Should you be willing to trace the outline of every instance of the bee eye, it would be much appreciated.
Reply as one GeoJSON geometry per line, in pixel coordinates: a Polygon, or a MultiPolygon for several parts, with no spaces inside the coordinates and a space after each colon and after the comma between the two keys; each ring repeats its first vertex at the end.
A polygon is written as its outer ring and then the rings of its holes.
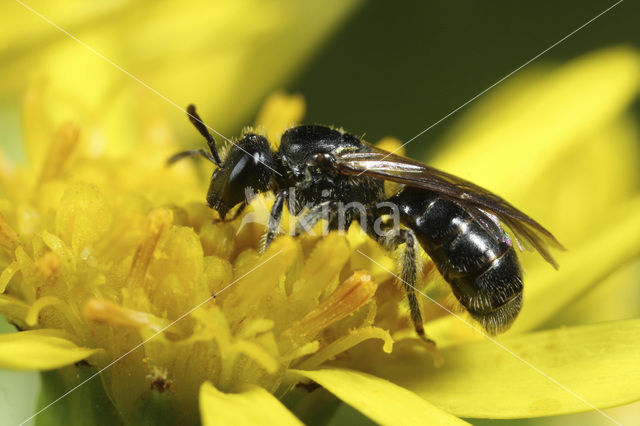
{"type": "Polygon", "coordinates": [[[209,205],[216,207],[220,213],[231,208],[244,200],[245,196],[245,190],[250,187],[255,193],[267,190],[274,167],[272,153],[267,140],[263,137],[249,133],[231,149],[222,167],[216,170],[212,179],[207,198],[209,205]]]}

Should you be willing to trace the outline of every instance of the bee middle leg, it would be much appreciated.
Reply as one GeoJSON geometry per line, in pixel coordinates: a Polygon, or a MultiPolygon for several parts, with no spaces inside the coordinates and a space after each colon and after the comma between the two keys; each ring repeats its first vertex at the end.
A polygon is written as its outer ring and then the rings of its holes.
{"type": "Polygon", "coordinates": [[[338,204],[336,201],[327,201],[313,207],[298,219],[296,226],[294,235],[297,236],[309,232],[319,220],[324,219],[331,221],[337,210],[338,204]]]}

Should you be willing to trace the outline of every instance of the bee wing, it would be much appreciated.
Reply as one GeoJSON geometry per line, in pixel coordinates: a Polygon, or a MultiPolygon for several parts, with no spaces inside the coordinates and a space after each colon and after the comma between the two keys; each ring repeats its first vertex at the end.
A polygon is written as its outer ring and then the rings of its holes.
{"type": "Polygon", "coordinates": [[[550,232],[537,222],[502,198],[481,187],[466,180],[410,159],[396,155],[370,146],[371,152],[345,152],[337,154],[335,166],[344,175],[363,175],[432,191],[457,202],[468,210],[476,218],[489,212],[494,215],[515,234],[517,238],[527,242],[540,253],[543,258],[557,269],[558,265],[549,252],[549,247],[565,249],[550,232]]]}

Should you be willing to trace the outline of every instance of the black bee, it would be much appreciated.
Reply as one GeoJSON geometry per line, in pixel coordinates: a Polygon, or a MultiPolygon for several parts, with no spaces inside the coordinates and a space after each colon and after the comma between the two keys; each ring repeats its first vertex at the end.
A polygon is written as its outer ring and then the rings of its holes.
{"type": "Polygon", "coordinates": [[[230,148],[223,162],[218,154],[214,140],[192,106],[187,109],[190,121],[208,142],[209,152],[202,149],[178,153],[169,159],[170,163],[190,155],[201,155],[218,166],[213,174],[207,196],[207,203],[224,219],[229,210],[237,206],[235,218],[248,203],[244,193],[248,189],[256,193],[273,191],[275,196],[263,244],[265,248],[271,243],[279,227],[284,205],[298,218],[295,234],[299,234],[324,218],[330,230],[345,230],[358,218],[364,231],[387,249],[396,249],[402,245],[400,277],[408,298],[412,320],[418,335],[424,338],[424,328],[415,289],[420,261],[418,244],[425,250],[462,305],[491,335],[506,330],[521,310],[523,285],[521,269],[513,246],[503,227],[509,228],[516,237],[534,247],[547,262],[558,268],[547,247],[563,248],[548,230],[501,198],[470,182],[420,163],[377,148],[348,133],[333,128],[316,125],[304,125],[291,128],[283,133],[278,151],[273,151],[266,137],[248,132],[230,148]],[[389,206],[396,206],[401,226],[391,227],[385,220],[391,213],[389,206]],[[392,196],[385,195],[385,180],[399,184],[400,189],[392,196]],[[344,203],[362,205],[364,209],[344,209],[344,203]]]}

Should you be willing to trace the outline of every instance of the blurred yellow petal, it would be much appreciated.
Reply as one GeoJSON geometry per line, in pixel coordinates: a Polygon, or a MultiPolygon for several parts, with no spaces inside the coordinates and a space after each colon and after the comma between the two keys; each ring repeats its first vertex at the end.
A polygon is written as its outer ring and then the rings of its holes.
{"type": "Polygon", "coordinates": [[[70,365],[87,358],[99,350],[81,347],[70,341],[45,329],[41,330],[25,331],[0,335],[0,367],[23,370],[50,370],[70,365]]]}
{"type": "Polygon", "coordinates": [[[261,109],[256,120],[256,126],[264,128],[271,145],[275,150],[279,145],[280,136],[286,129],[300,122],[304,115],[306,108],[304,97],[301,95],[292,95],[282,92],[276,92],[268,97],[261,109]]]}
{"type": "Polygon", "coordinates": [[[192,138],[193,131],[178,110],[193,102],[199,105],[201,114],[209,125],[222,133],[232,135],[267,93],[278,87],[301,66],[333,29],[360,4],[358,0],[319,2],[302,2],[287,0],[265,2],[249,0],[203,2],[191,0],[178,3],[147,1],[137,2],[122,0],[107,7],[87,0],[76,0],[71,6],[36,1],[29,3],[36,11],[72,34],[167,98],[169,102],[16,2],[0,19],[0,26],[7,32],[0,43],[0,54],[13,65],[0,70],[0,95],[16,97],[35,79],[42,82],[46,121],[56,125],[71,117],[78,117],[85,125],[84,134],[93,152],[125,153],[140,140],[140,134],[145,131],[151,115],[162,115],[171,121],[169,128],[192,138]]]}
{"type": "Polygon", "coordinates": [[[525,287],[524,300],[528,308],[524,308],[509,333],[521,332],[540,325],[563,307],[599,283],[607,276],[640,254],[640,213],[640,195],[620,209],[610,211],[609,224],[603,230],[587,229],[589,235],[582,245],[557,256],[562,267],[557,271],[540,264],[531,270],[531,276],[535,276],[535,285],[525,287]]]}
{"type": "Polygon", "coordinates": [[[405,155],[405,145],[399,140],[393,137],[386,137],[376,142],[376,147],[393,153],[397,155],[405,155]]]}
{"type": "Polygon", "coordinates": [[[322,369],[313,371],[291,370],[291,375],[298,375],[314,381],[322,386],[339,398],[379,424],[392,425],[430,424],[445,425],[461,425],[467,423],[460,419],[437,408],[410,391],[386,380],[365,373],[343,369],[322,369]]]}
{"type": "Polygon", "coordinates": [[[556,236],[570,251],[578,244],[591,237],[585,230],[608,223],[613,210],[622,202],[626,202],[639,192],[640,172],[640,153],[639,134],[635,123],[629,117],[622,117],[584,136],[574,148],[550,160],[529,187],[523,187],[519,193],[510,198],[518,206],[553,232],[556,236]]]}
{"type": "Polygon", "coordinates": [[[219,391],[210,382],[204,382],[200,389],[200,409],[203,426],[224,425],[249,425],[253,424],[281,426],[290,425],[303,425],[300,421],[270,393],[257,386],[249,386],[242,393],[224,393],[219,391]]]}
{"type": "Polygon", "coordinates": [[[635,319],[526,334],[500,339],[500,343],[549,377],[544,376],[492,341],[474,342],[441,350],[446,364],[436,369],[430,359],[423,356],[406,356],[378,363],[372,372],[416,393],[440,408],[461,417],[492,418],[516,418],[558,415],[593,410],[591,404],[600,409],[629,403],[640,399],[640,319],[635,319]],[[563,385],[565,390],[549,378],[563,385]]]}
{"type": "Polygon", "coordinates": [[[609,122],[626,108],[635,96],[640,84],[640,58],[635,50],[619,47],[603,50],[583,56],[535,81],[527,81],[527,87],[518,86],[516,90],[510,90],[508,85],[499,95],[499,101],[487,101],[485,106],[461,121],[457,129],[448,140],[443,141],[447,149],[432,161],[433,165],[487,187],[500,195],[511,198],[529,185],[553,158],[563,154],[590,133],[609,122]]]}

